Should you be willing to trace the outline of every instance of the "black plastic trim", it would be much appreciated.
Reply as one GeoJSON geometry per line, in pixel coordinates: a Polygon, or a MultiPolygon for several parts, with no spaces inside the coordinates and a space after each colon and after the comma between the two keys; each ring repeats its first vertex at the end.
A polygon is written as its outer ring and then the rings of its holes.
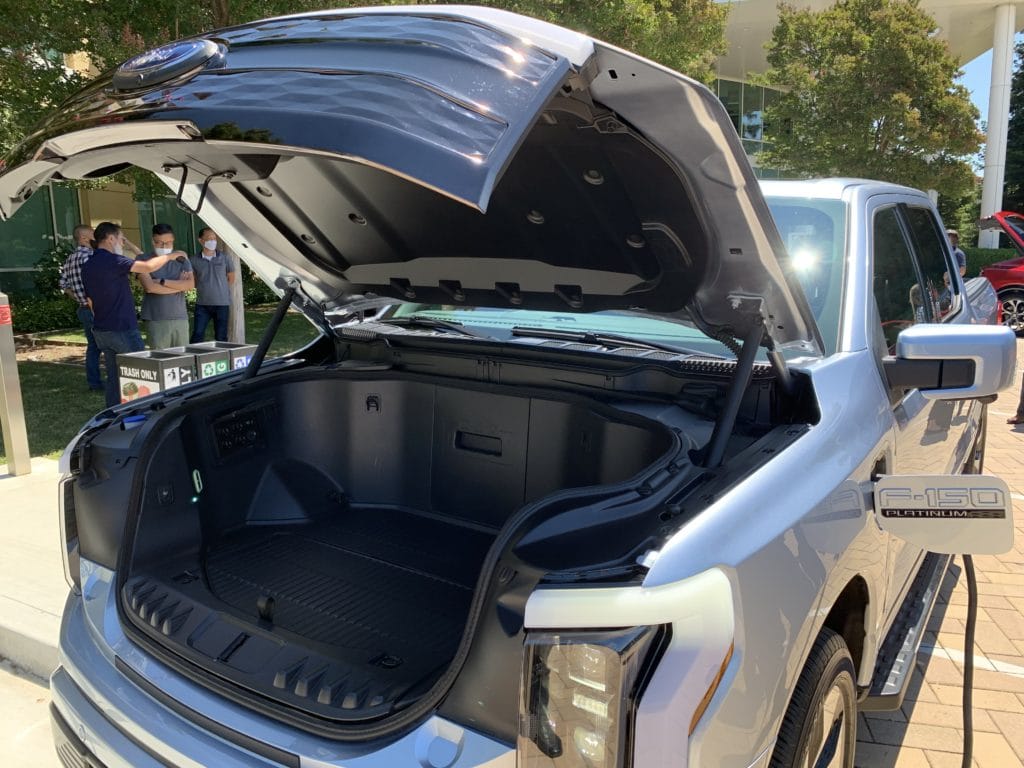
{"type": "Polygon", "coordinates": [[[860,711],[890,711],[899,709],[905,696],[914,672],[917,653],[922,642],[926,626],[939,595],[939,588],[951,560],[950,555],[929,552],[925,555],[914,581],[889,632],[880,647],[870,687],[867,694],[859,704],[860,711]]]}
{"type": "Polygon", "coordinates": [[[301,762],[299,756],[267,744],[245,734],[241,733],[199,713],[174,699],[140,675],[119,657],[115,657],[115,664],[118,670],[137,686],[164,706],[190,722],[243,749],[291,768],[300,768],[301,762]]]}
{"type": "Polygon", "coordinates": [[[105,768],[104,764],[92,753],[72,730],[54,703],[50,702],[49,708],[54,746],[59,760],[65,768],[105,768]]]}
{"type": "Polygon", "coordinates": [[[939,359],[931,360],[907,359],[886,356],[882,361],[889,387],[899,389],[919,389],[926,390],[970,387],[975,384],[975,360],[958,359],[944,360],[939,359]]]}

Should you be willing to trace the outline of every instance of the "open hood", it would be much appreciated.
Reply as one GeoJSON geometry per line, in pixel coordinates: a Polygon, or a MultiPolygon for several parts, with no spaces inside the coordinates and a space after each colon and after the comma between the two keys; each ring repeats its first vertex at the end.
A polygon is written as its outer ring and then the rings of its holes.
{"type": "MultiPolygon", "coordinates": [[[[1020,256],[1024,257],[1024,215],[1014,212],[1002,211],[979,220],[978,225],[980,231],[995,229],[1004,231],[1007,235],[1009,240],[1020,256]]],[[[1014,263],[1018,262],[1015,258],[1014,263]]]]}
{"type": "Polygon", "coordinates": [[[104,75],[67,103],[11,154],[0,168],[0,214],[6,219],[46,180],[99,178],[133,165],[154,171],[244,259],[299,281],[311,311],[322,314],[366,295],[427,303],[587,312],[614,308],[688,317],[709,333],[745,336],[753,324],[765,325],[765,341],[815,355],[821,347],[813,320],[725,107],[703,86],[644,59],[561,28],[505,12],[471,7],[414,6],[347,10],[275,19],[224,30],[155,49],[104,75]]]}

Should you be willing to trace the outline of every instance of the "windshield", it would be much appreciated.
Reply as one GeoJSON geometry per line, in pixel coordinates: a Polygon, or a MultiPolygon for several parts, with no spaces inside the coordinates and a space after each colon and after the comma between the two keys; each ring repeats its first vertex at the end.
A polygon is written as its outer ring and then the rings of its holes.
{"type": "Polygon", "coordinates": [[[636,347],[713,357],[735,358],[733,352],[723,343],[710,338],[687,321],[616,310],[592,313],[544,311],[406,303],[389,307],[366,321],[407,326],[422,320],[425,329],[443,333],[446,328],[432,323],[455,323],[476,335],[504,342],[540,345],[567,342],[602,345],[610,349],[636,347]]]}
{"type": "Polygon", "coordinates": [[[792,272],[797,276],[819,328],[825,347],[825,354],[835,353],[838,343],[842,305],[846,224],[846,205],[840,200],[783,197],[766,197],[789,257],[792,272]]]}

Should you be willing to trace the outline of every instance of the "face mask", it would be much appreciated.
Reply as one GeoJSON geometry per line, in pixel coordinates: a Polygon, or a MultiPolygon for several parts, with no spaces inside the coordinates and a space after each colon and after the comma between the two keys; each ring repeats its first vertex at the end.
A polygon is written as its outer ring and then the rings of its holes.
{"type": "Polygon", "coordinates": [[[218,244],[218,240],[207,240],[203,242],[204,249],[211,251],[215,251],[218,244]]]}
{"type": "Polygon", "coordinates": [[[123,255],[123,244],[119,242],[114,246],[113,253],[117,255],[123,255]]]}
{"type": "Polygon", "coordinates": [[[155,253],[158,255],[168,255],[172,253],[173,248],[167,247],[169,248],[155,248],[155,253]]]}

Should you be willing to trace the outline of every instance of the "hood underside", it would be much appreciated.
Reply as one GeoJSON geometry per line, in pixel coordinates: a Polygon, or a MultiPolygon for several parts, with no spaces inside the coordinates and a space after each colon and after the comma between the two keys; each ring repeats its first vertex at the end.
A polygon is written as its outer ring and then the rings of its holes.
{"type": "Polygon", "coordinates": [[[766,325],[766,339],[814,354],[820,349],[818,334],[737,136],[722,105],[705,87],[643,59],[551,25],[488,9],[422,6],[410,8],[366,9],[272,20],[226,30],[150,52],[101,77],[57,112],[7,158],[0,170],[0,215],[8,217],[47,180],[97,178],[133,165],[154,171],[244,259],[269,258],[324,310],[366,295],[427,303],[589,312],[614,308],[689,317],[708,332],[744,336],[753,323],[766,325]]]}

